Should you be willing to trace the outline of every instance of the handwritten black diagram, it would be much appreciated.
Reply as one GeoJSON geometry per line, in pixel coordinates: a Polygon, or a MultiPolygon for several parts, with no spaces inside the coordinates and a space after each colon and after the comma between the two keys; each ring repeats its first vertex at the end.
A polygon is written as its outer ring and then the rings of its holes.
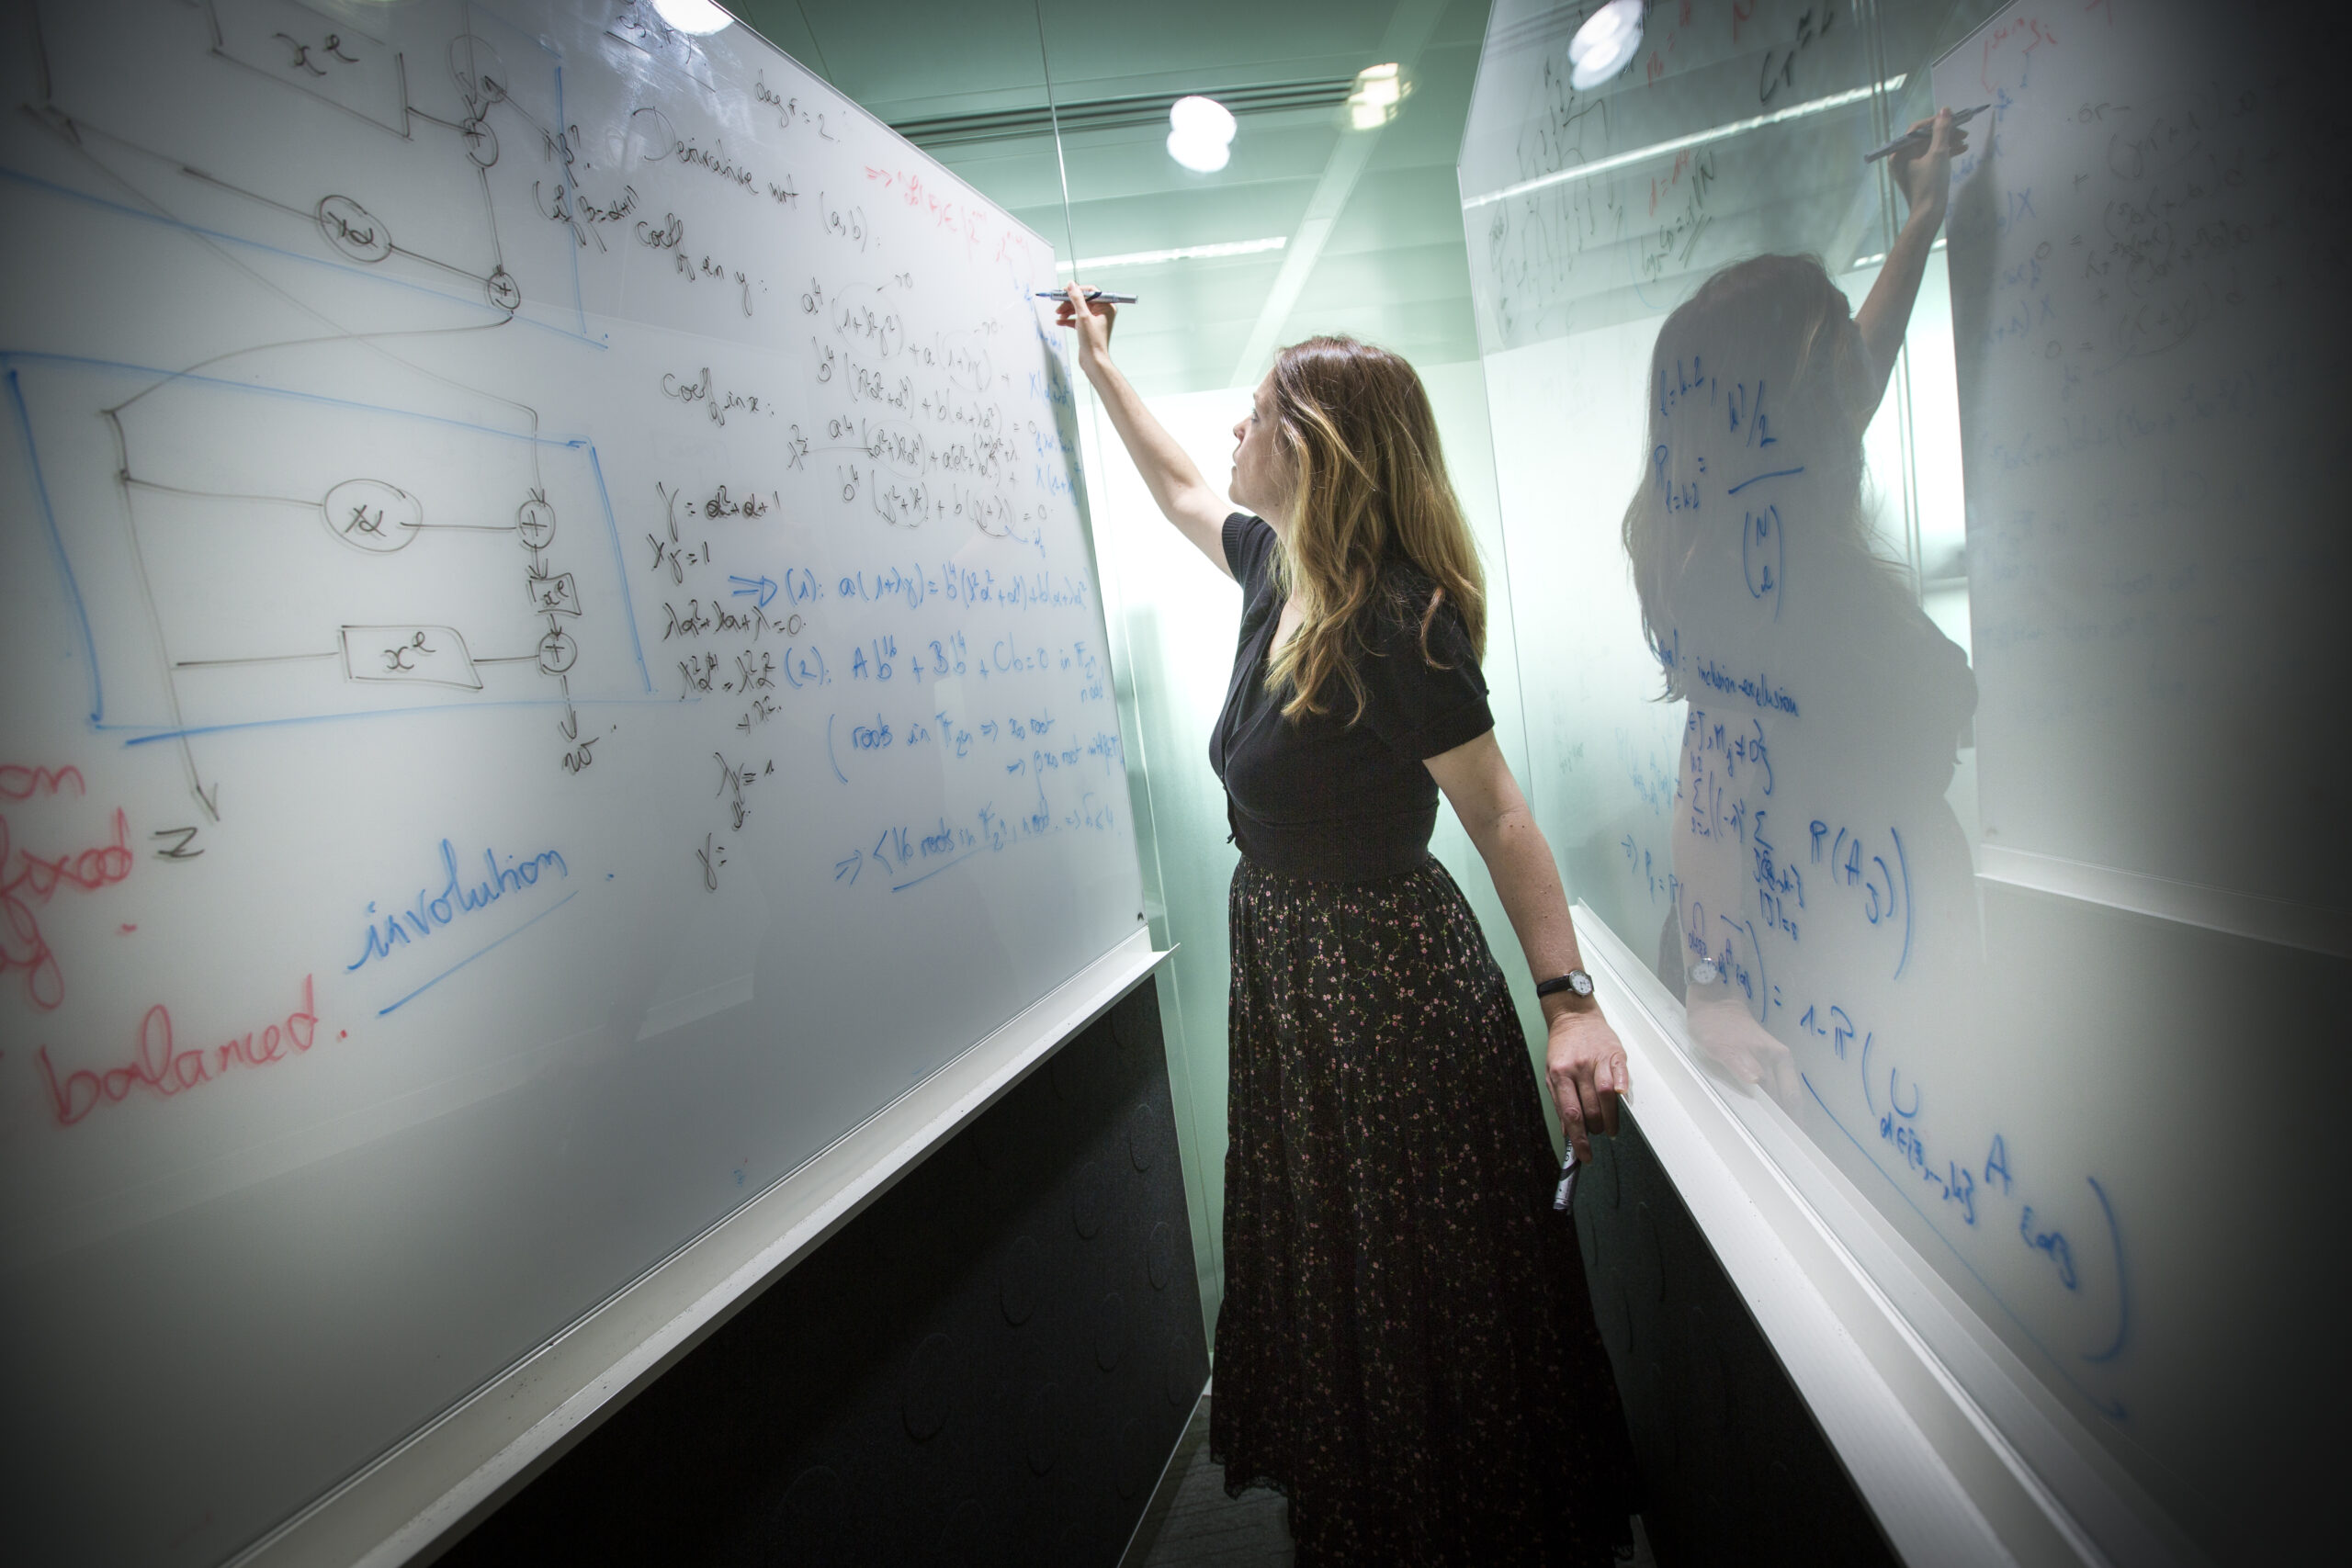
{"type": "Polygon", "coordinates": [[[551,705],[550,766],[582,740],[575,701],[649,694],[615,522],[593,442],[544,431],[534,409],[479,386],[454,353],[486,332],[584,346],[575,252],[592,241],[567,197],[571,154],[557,59],[535,41],[472,6],[439,59],[421,60],[294,0],[210,0],[187,7],[43,6],[38,95],[23,107],[46,134],[7,177],[27,208],[99,250],[140,257],[139,276],[171,277],[171,297],[126,299],[119,340],[0,347],[9,422],[27,446],[92,660],[92,721],[175,745],[206,812],[219,814],[214,739],[246,727],[487,702],[551,705]],[[209,111],[225,86],[270,102],[251,122],[209,111]]]}

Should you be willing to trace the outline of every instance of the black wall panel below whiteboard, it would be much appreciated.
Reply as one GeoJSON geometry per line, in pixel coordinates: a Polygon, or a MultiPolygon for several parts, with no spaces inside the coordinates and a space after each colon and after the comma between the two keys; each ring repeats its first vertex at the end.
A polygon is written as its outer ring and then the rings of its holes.
{"type": "Polygon", "coordinates": [[[464,1568],[515,1563],[1114,1564],[1209,1373],[1155,991],[1146,983],[439,1560],[464,1568]]]}

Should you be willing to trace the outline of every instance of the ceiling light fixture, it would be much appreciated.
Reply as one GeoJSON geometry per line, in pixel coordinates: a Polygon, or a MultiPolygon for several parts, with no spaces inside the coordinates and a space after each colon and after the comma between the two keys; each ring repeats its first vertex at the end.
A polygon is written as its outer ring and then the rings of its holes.
{"type": "Polygon", "coordinates": [[[1237,131],[1236,118],[1224,106],[1206,96],[1189,96],[1177,100],[1170,109],[1170,132],[1166,142],[1170,156],[1184,167],[1201,173],[1213,173],[1225,167],[1230,156],[1230,144],[1237,131]]]}
{"type": "Polygon", "coordinates": [[[1057,263],[1056,270],[1064,273],[1149,265],[1188,260],[1237,256],[1283,250],[1289,236],[1279,235],[1256,239],[1092,257],[1057,263]]]}
{"type": "Polygon", "coordinates": [[[719,31],[731,24],[735,17],[711,0],[652,0],[653,7],[666,24],[678,31],[695,35],[707,35],[719,31]]]}
{"type": "Polygon", "coordinates": [[[1367,67],[1357,74],[1354,88],[1347,99],[1351,128],[1358,130],[1376,130],[1395,118],[1402,98],[1409,89],[1402,79],[1399,66],[1394,62],[1367,67]]]}
{"type": "Polygon", "coordinates": [[[1577,90],[1591,90],[1618,75],[1637,55],[1643,39],[1643,0],[1610,0],[1583,22],[1569,44],[1568,54],[1572,65],[1571,86],[1577,90]]]}

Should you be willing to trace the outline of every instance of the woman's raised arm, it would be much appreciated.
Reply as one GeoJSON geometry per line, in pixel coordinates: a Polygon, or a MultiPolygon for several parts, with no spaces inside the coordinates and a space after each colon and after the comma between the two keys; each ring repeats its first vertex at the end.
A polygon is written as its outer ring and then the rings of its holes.
{"type": "Polygon", "coordinates": [[[1873,412],[1883,399],[1904,338],[1935,237],[1949,207],[1951,161],[1967,150],[1967,131],[1954,124],[1948,107],[1930,119],[1916,122],[1911,130],[1928,130],[1931,134],[1926,145],[1913,144],[1892,155],[1888,169],[1908,205],[1905,223],[1891,247],[1877,280],[1856,316],[1874,378],[1871,406],[1873,412]]]}
{"type": "Polygon", "coordinates": [[[1229,510],[1223,498],[1211,489],[1183,449],[1158,421],[1107,354],[1116,307],[1086,299],[1075,284],[1057,311],[1057,324],[1073,329],[1078,336],[1080,367],[1093,386],[1118,434],[1163,514],[1227,577],[1233,575],[1223,547],[1223,525],[1229,510]]]}

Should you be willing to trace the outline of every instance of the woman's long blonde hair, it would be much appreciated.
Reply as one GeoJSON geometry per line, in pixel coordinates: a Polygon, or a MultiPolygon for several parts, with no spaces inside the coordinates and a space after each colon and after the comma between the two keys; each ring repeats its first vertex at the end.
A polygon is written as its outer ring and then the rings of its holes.
{"type": "Polygon", "coordinates": [[[1438,590],[1420,616],[1420,650],[1430,660],[1429,634],[1441,604],[1450,601],[1464,621],[1474,654],[1483,657],[1486,627],[1485,592],[1476,549],[1446,472],[1431,404],[1418,375],[1402,356],[1344,336],[1316,336],[1283,350],[1272,372],[1275,445],[1293,478],[1291,515],[1279,563],[1281,586],[1303,602],[1303,618],[1292,639],[1272,656],[1266,678],[1269,691],[1291,693],[1282,711],[1292,721],[1323,710],[1333,680],[1347,687],[1361,718],[1367,694],[1348,656],[1350,641],[1364,647],[1365,615],[1375,609],[1384,566],[1401,559],[1420,571],[1438,590]]]}

